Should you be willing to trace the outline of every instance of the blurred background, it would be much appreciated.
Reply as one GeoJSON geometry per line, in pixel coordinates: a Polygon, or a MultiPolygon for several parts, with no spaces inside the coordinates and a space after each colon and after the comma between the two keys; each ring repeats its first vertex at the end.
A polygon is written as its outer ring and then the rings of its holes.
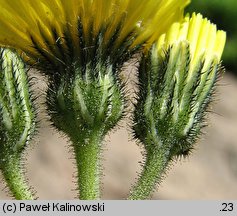
{"type": "MultiPolygon", "coordinates": [[[[237,199],[237,50],[237,26],[235,22],[237,19],[237,4],[236,0],[214,0],[210,1],[200,0],[193,0],[187,11],[191,12],[194,11],[199,12],[208,17],[211,21],[216,23],[219,28],[227,31],[228,39],[223,58],[223,62],[227,70],[218,84],[215,103],[213,103],[212,110],[209,115],[209,127],[205,128],[203,136],[196,144],[196,149],[190,157],[184,160],[183,159],[173,164],[163,182],[155,193],[152,199],[237,199]]],[[[26,156],[26,172],[30,185],[37,190],[39,199],[74,199],[77,195],[75,181],[76,172],[72,155],[66,137],[51,128],[48,118],[45,112],[44,101],[44,92],[46,85],[43,78],[37,75],[37,81],[35,85],[36,94],[41,94],[38,105],[40,110],[39,114],[40,124],[38,136],[35,138],[34,143],[29,149],[26,156]]],[[[128,115],[124,120],[120,122],[120,127],[115,131],[106,137],[104,145],[103,162],[104,174],[101,176],[103,184],[103,199],[125,199],[131,186],[136,180],[137,175],[140,171],[140,167],[139,163],[142,159],[141,152],[143,150],[132,141],[129,126],[128,115]]],[[[134,75],[135,66],[129,64],[125,73],[129,79],[128,89],[132,98],[134,75]]],[[[12,198],[7,195],[7,190],[2,180],[0,183],[0,199],[7,199],[12,198]]]]}

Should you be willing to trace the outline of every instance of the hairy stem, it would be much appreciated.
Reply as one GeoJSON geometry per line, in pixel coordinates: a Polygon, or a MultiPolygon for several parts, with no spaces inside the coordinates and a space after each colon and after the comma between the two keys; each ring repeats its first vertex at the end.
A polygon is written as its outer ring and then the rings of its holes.
{"type": "Polygon", "coordinates": [[[151,195],[155,188],[156,184],[160,182],[165,171],[168,163],[167,154],[166,156],[165,152],[160,149],[157,151],[152,152],[154,153],[147,154],[147,157],[144,165],[143,170],[136,184],[134,185],[128,198],[130,200],[141,200],[148,199],[151,195]]]}
{"type": "Polygon", "coordinates": [[[8,157],[4,162],[4,166],[2,166],[2,171],[3,177],[4,177],[8,187],[9,187],[10,191],[15,198],[15,199],[20,200],[34,200],[34,196],[30,188],[26,182],[22,169],[21,158],[20,156],[10,156],[12,157],[8,157]]]}
{"type": "Polygon", "coordinates": [[[78,174],[79,197],[82,200],[95,200],[100,198],[100,162],[101,140],[100,135],[96,134],[93,134],[92,136],[88,138],[83,140],[81,139],[73,140],[73,144],[75,155],[78,174]]]}

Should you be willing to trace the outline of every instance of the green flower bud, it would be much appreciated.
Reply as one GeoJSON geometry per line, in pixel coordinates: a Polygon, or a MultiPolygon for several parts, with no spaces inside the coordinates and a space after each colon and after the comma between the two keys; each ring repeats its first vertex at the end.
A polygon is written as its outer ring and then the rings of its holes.
{"type": "Polygon", "coordinates": [[[28,144],[34,133],[35,129],[35,120],[36,114],[32,102],[32,97],[29,88],[29,81],[26,72],[26,68],[20,57],[15,53],[7,49],[0,49],[0,167],[9,187],[16,199],[31,199],[32,196],[24,182],[21,169],[21,158],[25,148],[28,144]]]}
{"type": "Polygon", "coordinates": [[[116,79],[110,66],[99,66],[91,69],[89,65],[83,75],[80,69],[75,69],[76,73],[74,77],[75,78],[62,76],[61,80],[58,82],[50,82],[47,98],[48,109],[51,117],[54,124],[59,130],[63,131],[71,137],[71,138],[76,137],[84,143],[84,141],[90,138],[93,133],[98,133],[99,137],[104,137],[107,132],[113,128],[122,117],[124,108],[123,93],[123,88],[116,79]]]}
{"type": "Polygon", "coordinates": [[[216,31],[216,26],[210,23],[207,19],[203,19],[200,14],[197,15],[193,14],[192,18],[186,17],[182,23],[174,23],[168,32],[160,37],[157,43],[143,56],[139,70],[139,91],[137,97],[137,102],[135,106],[133,132],[134,130],[134,137],[140,141],[144,146],[146,151],[146,160],[144,170],[141,176],[141,181],[147,181],[141,188],[142,183],[135,189],[132,198],[137,199],[147,197],[154,187],[155,183],[160,182],[162,176],[169,162],[176,157],[181,155],[185,156],[192,150],[196,140],[200,135],[201,129],[204,125],[204,118],[207,112],[208,106],[212,99],[215,88],[215,84],[222,68],[220,63],[220,59],[225,43],[225,32],[221,31],[216,31]],[[146,175],[148,179],[144,180],[143,175],[146,175]]]}
{"type": "Polygon", "coordinates": [[[67,134],[72,142],[72,144],[77,162],[78,174],[78,182],[80,193],[80,199],[97,199],[100,195],[100,184],[99,182],[101,165],[99,161],[103,142],[105,135],[117,125],[118,121],[122,118],[124,109],[123,88],[119,83],[114,74],[112,66],[106,65],[97,65],[96,69],[90,66],[89,65],[83,73],[79,68],[74,70],[74,77],[68,77],[64,76],[57,82],[51,81],[47,95],[47,107],[53,123],[57,129],[67,134]]]}

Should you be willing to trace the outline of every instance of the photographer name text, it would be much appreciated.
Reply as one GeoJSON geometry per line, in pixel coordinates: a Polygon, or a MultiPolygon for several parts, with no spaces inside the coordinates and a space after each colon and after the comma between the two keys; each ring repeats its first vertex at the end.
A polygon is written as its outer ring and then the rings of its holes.
{"type": "Polygon", "coordinates": [[[63,203],[57,202],[42,204],[28,204],[25,202],[21,202],[17,203],[4,203],[3,205],[3,209],[2,209],[4,213],[13,212],[11,213],[22,212],[103,212],[105,211],[105,207],[104,203],[90,204],[79,204],[63,203]]]}

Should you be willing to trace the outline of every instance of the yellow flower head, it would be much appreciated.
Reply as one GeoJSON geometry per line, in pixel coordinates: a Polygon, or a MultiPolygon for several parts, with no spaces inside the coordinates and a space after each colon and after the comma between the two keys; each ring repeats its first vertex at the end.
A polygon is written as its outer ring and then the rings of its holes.
{"type": "Polygon", "coordinates": [[[199,14],[194,13],[191,18],[187,15],[183,21],[174,23],[166,33],[160,36],[148,51],[143,54],[138,70],[138,87],[139,87],[134,114],[134,133],[136,138],[143,143],[148,155],[152,153],[153,155],[165,152],[169,161],[176,157],[182,156],[186,156],[191,152],[196,141],[200,135],[202,127],[205,125],[205,118],[209,106],[213,98],[215,91],[215,85],[222,70],[220,61],[226,38],[226,32],[217,30],[216,26],[199,14]]]}
{"type": "Polygon", "coordinates": [[[54,68],[57,65],[66,65],[71,64],[76,61],[86,61],[87,56],[91,59],[95,59],[98,55],[112,58],[114,62],[127,52],[131,51],[144,42],[151,44],[160,35],[165,32],[172,23],[181,19],[183,15],[183,10],[190,0],[84,0],[0,0],[1,9],[0,12],[0,44],[4,46],[9,46],[25,52],[32,63],[39,62],[52,64],[54,68]]]}
{"type": "Polygon", "coordinates": [[[216,63],[220,62],[221,56],[225,45],[226,39],[226,32],[221,30],[217,30],[216,25],[211,23],[208,19],[202,17],[202,15],[193,13],[191,19],[188,14],[182,22],[173,23],[167,33],[161,35],[157,43],[157,49],[159,53],[166,49],[170,46],[174,46],[182,41],[186,41],[189,45],[191,58],[191,66],[194,67],[197,65],[200,60],[205,61],[205,65],[209,65],[211,62],[215,61],[216,63]]]}
{"type": "MultiPolygon", "coordinates": [[[[208,106],[210,104],[217,80],[219,74],[222,69],[220,62],[226,39],[226,32],[217,29],[215,25],[201,15],[193,13],[190,18],[188,14],[182,22],[173,23],[167,33],[161,35],[157,41],[153,45],[149,52],[144,54],[145,64],[141,63],[139,76],[144,77],[149,81],[143,86],[151,86],[156,95],[157,107],[158,107],[156,112],[158,116],[154,119],[165,119],[165,123],[169,121],[165,117],[170,116],[173,123],[178,124],[175,133],[178,132],[179,136],[186,136],[188,143],[192,143],[197,138],[208,106]]],[[[183,154],[189,148],[189,144],[184,152],[183,150],[178,154],[183,154]]],[[[147,113],[151,112],[148,109],[147,113]]]]}

